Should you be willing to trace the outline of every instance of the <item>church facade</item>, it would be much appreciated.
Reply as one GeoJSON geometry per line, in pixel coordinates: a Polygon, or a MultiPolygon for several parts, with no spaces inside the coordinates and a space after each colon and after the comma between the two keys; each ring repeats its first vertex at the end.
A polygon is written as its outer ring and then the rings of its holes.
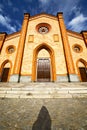
{"type": "Polygon", "coordinates": [[[87,31],[84,31],[80,33],[72,32],[74,31],[67,30],[65,24],[64,25],[63,13],[59,12],[56,17],[51,15],[45,14],[40,14],[35,16],[29,17],[31,16],[27,13],[24,14],[24,18],[22,26],[20,31],[12,34],[0,33],[0,81],[3,82],[55,82],[87,82],[87,31]]]}

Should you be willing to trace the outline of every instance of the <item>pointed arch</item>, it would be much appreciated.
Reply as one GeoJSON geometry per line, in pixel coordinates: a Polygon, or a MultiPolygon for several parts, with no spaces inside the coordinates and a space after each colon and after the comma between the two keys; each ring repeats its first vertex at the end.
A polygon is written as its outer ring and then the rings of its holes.
{"type": "Polygon", "coordinates": [[[38,54],[40,50],[45,49],[49,52],[51,60],[51,64],[52,72],[51,81],[55,81],[56,79],[56,74],[55,65],[55,61],[54,50],[51,48],[53,47],[51,47],[47,44],[45,43],[43,43],[39,45],[34,49],[33,53],[33,57],[32,70],[32,81],[36,81],[37,80],[36,77],[36,72],[37,58],[38,54]]]}
{"type": "Polygon", "coordinates": [[[79,77],[80,77],[80,81],[85,82],[87,82],[87,63],[84,59],[80,58],[77,62],[76,64],[79,77]]]}
{"type": "Polygon", "coordinates": [[[10,60],[6,59],[8,60],[6,60],[1,64],[0,71],[0,77],[2,82],[6,82],[9,81],[11,69],[12,68],[12,64],[10,60]]]}

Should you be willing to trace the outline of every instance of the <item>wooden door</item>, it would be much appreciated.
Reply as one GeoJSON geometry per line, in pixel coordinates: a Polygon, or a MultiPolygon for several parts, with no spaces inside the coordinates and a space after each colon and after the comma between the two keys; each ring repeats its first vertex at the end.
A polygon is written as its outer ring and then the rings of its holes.
{"type": "Polygon", "coordinates": [[[85,67],[79,67],[80,74],[82,82],[87,82],[87,71],[85,67]]]}
{"type": "Polygon", "coordinates": [[[1,82],[7,82],[9,74],[9,72],[10,68],[3,68],[1,80],[1,82]]]}
{"type": "Polygon", "coordinates": [[[37,81],[42,82],[49,82],[51,79],[50,66],[50,59],[48,58],[41,58],[43,59],[39,58],[41,59],[37,59],[37,81]]]}

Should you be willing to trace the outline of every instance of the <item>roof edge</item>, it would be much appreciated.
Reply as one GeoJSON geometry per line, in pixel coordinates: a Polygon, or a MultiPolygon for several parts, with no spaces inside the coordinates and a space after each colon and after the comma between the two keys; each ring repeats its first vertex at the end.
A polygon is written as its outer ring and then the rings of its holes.
{"type": "Polygon", "coordinates": [[[80,39],[83,39],[82,34],[77,32],[75,32],[71,30],[67,30],[67,33],[71,36],[73,36],[80,39]]]}
{"type": "Polygon", "coordinates": [[[20,35],[21,29],[20,31],[12,33],[13,34],[7,34],[6,39],[4,40],[9,40],[11,38],[16,37],[20,35]]]}
{"type": "Polygon", "coordinates": [[[35,16],[30,16],[30,20],[35,19],[38,17],[45,16],[49,17],[53,19],[57,19],[57,16],[50,14],[49,14],[42,12],[42,13],[34,15],[35,16]]]}

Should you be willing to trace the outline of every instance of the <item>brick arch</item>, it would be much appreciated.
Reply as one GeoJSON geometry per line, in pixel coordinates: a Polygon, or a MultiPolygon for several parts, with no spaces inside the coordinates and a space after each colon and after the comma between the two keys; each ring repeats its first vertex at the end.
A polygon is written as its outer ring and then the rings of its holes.
{"type": "Polygon", "coordinates": [[[77,60],[76,65],[77,67],[79,62],[83,63],[85,67],[87,67],[87,63],[86,60],[85,60],[81,58],[77,60]]]}
{"type": "Polygon", "coordinates": [[[41,49],[45,49],[49,52],[51,60],[52,72],[52,77],[51,81],[55,81],[56,79],[56,74],[55,65],[55,61],[54,50],[51,48],[53,47],[51,47],[45,43],[39,45],[34,49],[33,53],[33,57],[32,70],[32,81],[36,81],[36,72],[37,58],[38,54],[41,49]]]}
{"type": "Polygon", "coordinates": [[[83,59],[81,58],[77,60],[76,65],[79,77],[80,77],[80,81],[82,81],[82,80],[80,72],[79,67],[78,65],[80,61],[84,66],[86,70],[87,66],[87,62],[83,59]]]}
{"type": "Polygon", "coordinates": [[[2,72],[4,67],[8,62],[10,65],[10,69],[9,67],[10,71],[9,69],[8,81],[9,80],[11,71],[12,66],[12,62],[11,61],[7,59],[8,60],[6,60],[1,64],[0,69],[0,80],[2,77],[2,72]]]}

